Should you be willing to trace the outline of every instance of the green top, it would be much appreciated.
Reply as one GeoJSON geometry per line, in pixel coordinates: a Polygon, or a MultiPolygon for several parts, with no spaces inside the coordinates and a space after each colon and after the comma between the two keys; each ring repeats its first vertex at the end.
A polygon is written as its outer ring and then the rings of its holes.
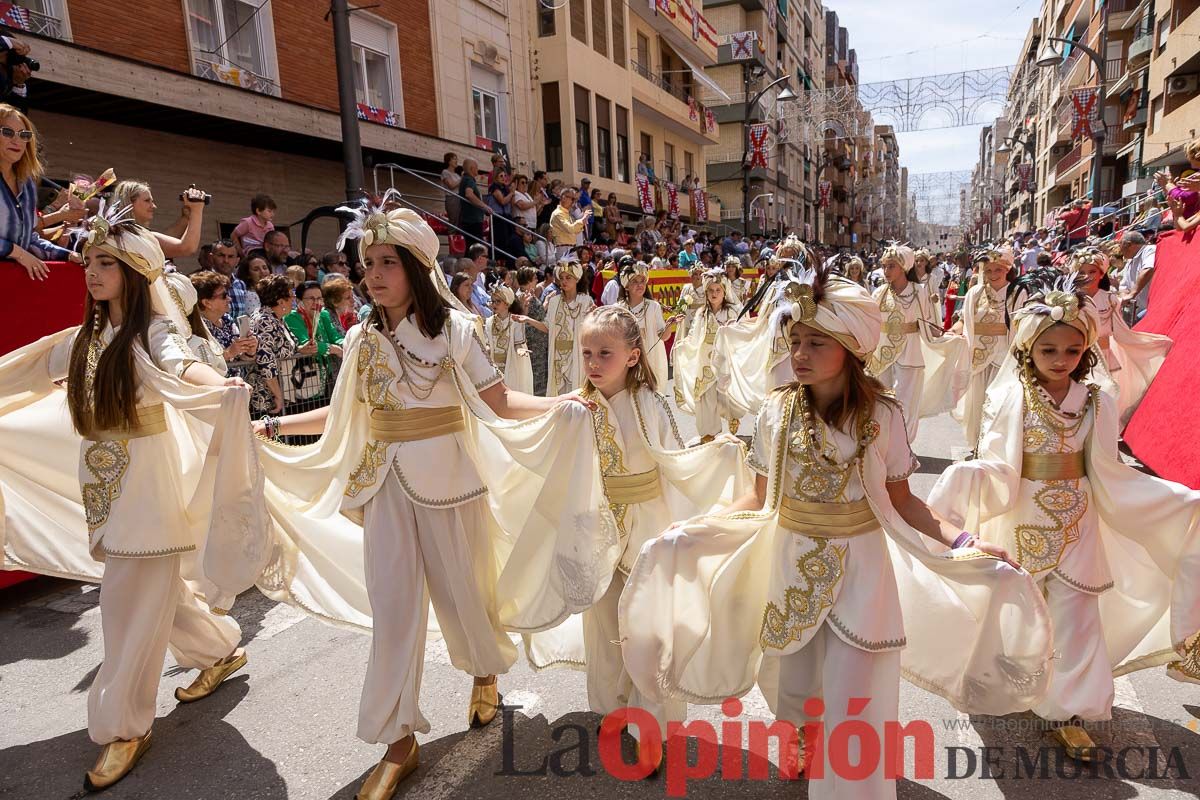
{"type": "MultiPolygon", "coordinates": [[[[319,315],[315,329],[315,335],[317,346],[317,355],[320,361],[324,366],[330,345],[340,345],[344,337],[338,333],[327,309],[322,309],[319,315]]],[[[299,311],[293,310],[282,319],[301,346],[309,341],[308,330],[303,317],[299,311]]]]}

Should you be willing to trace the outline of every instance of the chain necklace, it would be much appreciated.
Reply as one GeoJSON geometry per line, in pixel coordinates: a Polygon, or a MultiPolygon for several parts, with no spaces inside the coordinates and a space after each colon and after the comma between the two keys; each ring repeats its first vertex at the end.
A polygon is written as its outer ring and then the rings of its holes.
{"type": "MultiPolygon", "coordinates": [[[[910,307],[916,299],[916,291],[914,290],[907,298],[903,297],[901,293],[895,291],[894,288],[888,287],[892,295],[901,306],[906,309],[910,307]]],[[[912,287],[911,281],[907,286],[912,287]]]]}
{"type": "Polygon", "coordinates": [[[1043,398],[1043,390],[1037,382],[1033,372],[1031,356],[1025,355],[1020,373],[1027,407],[1046,427],[1065,438],[1077,433],[1085,420],[1088,407],[1093,399],[1091,395],[1078,412],[1065,411],[1043,398]]]}
{"type": "Polygon", "coordinates": [[[421,401],[427,400],[432,394],[443,373],[453,368],[453,361],[448,355],[439,362],[430,362],[410,352],[399,340],[393,332],[390,338],[395,348],[401,368],[398,380],[407,386],[412,396],[421,401]]]}
{"type": "Polygon", "coordinates": [[[509,337],[512,325],[511,317],[507,318],[503,321],[503,327],[501,327],[501,319],[495,315],[493,318],[493,355],[507,354],[509,337]]]}
{"type": "Polygon", "coordinates": [[[836,446],[824,437],[824,425],[819,425],[813,413],[808,388],[802,386],[796,391],[795,400],[800,427],[791,437],[790,454],[798,460],[800,477],[793,489],[798,496],[819,501],[835,501],[843,495],[854,468],[862,458],[867,447],[878,434],[878,426],[867,411],[860,415],[856,429],[860,434],[854,455],[844,463],[840,462],[836,446]]]}

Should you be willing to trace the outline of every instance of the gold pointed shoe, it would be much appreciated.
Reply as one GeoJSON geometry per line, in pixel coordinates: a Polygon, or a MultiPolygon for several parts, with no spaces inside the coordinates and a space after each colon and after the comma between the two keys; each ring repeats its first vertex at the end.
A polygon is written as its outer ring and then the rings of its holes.
{"type": "Polygon", "coordinates": [[[1185,663],[1176,661],[1167,665],[1166,670],[1166,675],[1174,680],[1186,683],[1200,684],[1200,677],[1183,665],[1185,663]]]}
{"type": "Polygon", "coordinates": [[[390,800],[401,782],[415,771],[419,765],[419,746],[415,739],[403,763],[399,764],[382,759],[372,771],[356,795],[356,800],[390,800]]]}
{"type": "Polygon", "coordinates": [[[126,776],[133,768],[148,748],[151,741],[151,733],[147,732],[145,736],[128,741],[122,740],[112,742],[104,746],[93,768],[85,774],[84,788],[90,792],[97,792],[112,786],[126,776]]]}
{"type": "Polygon", "coordinates": [[[501,705],[496,680],[490,684],[481,686],[477,685],[473,686],[468,713],[468,726],[473,727],[483,727],[491,723],[496,716],[501,705]]]}
{"type": "Polygon", "coordinates": [[[235,672],[245,666],[248,660],[244,649],[238,648],[230,655],[211,667],[201,670],[199,674],[189,687],[185,688],[180,687],[175,690],[175,698],[181,703],[188,703],[200,700],[210,695],[219,687],[222,682],[235,672]]]}
{"type": "Polygon", "coordinates": [[[1092,761],[1096,746],[1094,742],[1085,729],[1077,725],[1065,725],[1052,730],[1051,735],[1064,749],[1068,757],[1079,761],[1088,762],[1092,761]]]}

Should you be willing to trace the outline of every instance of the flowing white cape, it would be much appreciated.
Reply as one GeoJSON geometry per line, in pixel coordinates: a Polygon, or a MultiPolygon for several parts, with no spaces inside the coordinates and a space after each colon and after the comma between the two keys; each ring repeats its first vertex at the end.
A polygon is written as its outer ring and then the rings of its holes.
{"type": "MultiPolygon", "coordinates": [[[[272,531],[263,501],[263,475],[254,455],[246,389],[197,387],[160,370],[139,346],[133,350],[138,380],[164,400],[168,435],[174,437],[181,463],[161,467],[181,469],[183,495],[179,498],[198,549],[187,556],[187,578],[196,581],[209,607],[229,610],[237,594],[253,585],[272,553],[272,531]]],[[[103,567],[89,555],[88,532],[78,477],[82,439],[71,424],[65,390],[52,382],[48,364],[53,347],[68,340],[79,328],[71,328],[41,339],[0,358],[0,567],[88,581],[101,580],[103,567]]],[[[162,489],[140,483],[122,485],[123,494],[162,489]]]]}
{"type": "MultiPolygon", "coordinates": [[[[778,535],[792,535],[777,524],[783,462],[795,390],[776,391],[767,402],[783,404],[781,432],[774,444],[766,505],[761,511],[719,516],[701,516],[643,547],[620,600],[620,627],[625,666],[638,689],[650,698],[675,697],[698,703],[717,703],[746,694],[758,681],[767,699],[777,696],[777,676],[759,668],[763,663],[760,634],[778,535]]],[[[894,566],[908,644],[902,655],[903,676],[915,684],[946,698],[955,708],[968,713],[1003,714],[1030,708],[1044,694],[1051,670],[1051,624],[1042,599],[1029,575],[980,552],[966,549],[934,554],[929,541],[905,523],[891,504],[885,485],[886,469],[880,443],[889,441],[888,430],[881,430],[858,467],[867,498],[886,535],[894,566]]]]}

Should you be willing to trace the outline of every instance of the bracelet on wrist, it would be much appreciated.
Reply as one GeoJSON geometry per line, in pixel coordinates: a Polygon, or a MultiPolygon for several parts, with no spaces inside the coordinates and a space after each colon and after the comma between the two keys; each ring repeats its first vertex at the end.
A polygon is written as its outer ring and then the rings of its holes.
{"type": "Polygon", "coordinates": [[[967,546],[975,541],[975,536],[969,532],[963,531],[956,538],[951,546],[951,549],[958,549],[962,547],[967,546]]]}

